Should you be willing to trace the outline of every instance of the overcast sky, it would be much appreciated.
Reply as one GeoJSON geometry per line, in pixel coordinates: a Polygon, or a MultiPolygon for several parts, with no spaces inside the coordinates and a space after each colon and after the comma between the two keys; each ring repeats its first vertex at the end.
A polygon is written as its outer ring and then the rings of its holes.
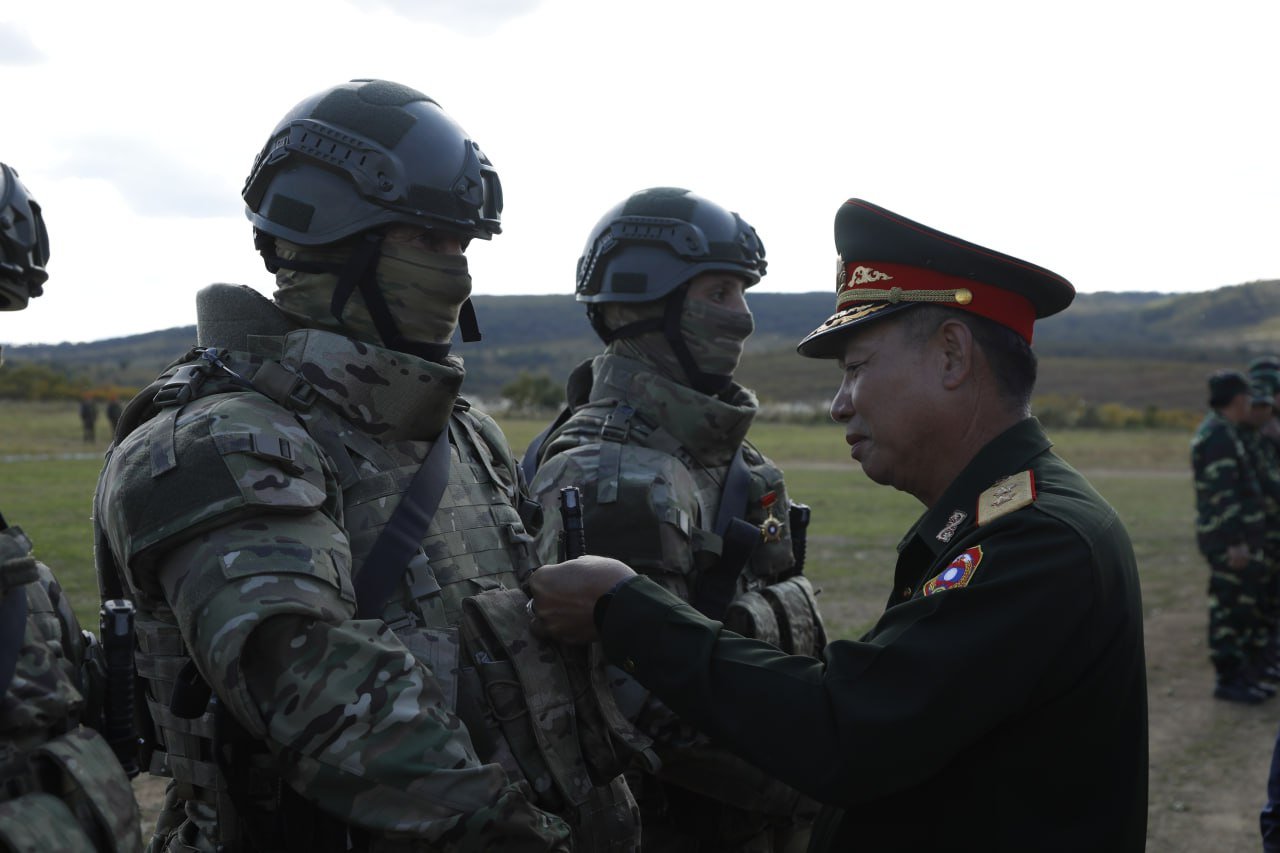
{"type": "Polygon", "coordinates": [[[281,115],[304,97],[349,78],[382,76],[427,92],[472,135],[499,170],[505,192],[504,234],[468,250],[476,292],[486,294],[570,292],[577,258],[592,225],[606,209],[643,186],[682,185],[737,211],[757,228],[769,252],[762,291],[834,290],[832,216],[842,201],[855,195],[952,233],[1049,267],[1071,279],[1079,290],[1192,291],[1280,276],[1280,119],[1276,56],[1280,2],[1076,1],[1068,4],[986,0],[791,2],[743,0],[409,0],[185,3],[0,2],[0,160],[14,166],[45,210],[53,251],[46,294],[20,314],[0,314],[0,343],[94,340],[194,323],[194,292],[213,281],[249,284],[269,295],[273,283],[254,251],[239,192],[252,161],[281,115]]]}

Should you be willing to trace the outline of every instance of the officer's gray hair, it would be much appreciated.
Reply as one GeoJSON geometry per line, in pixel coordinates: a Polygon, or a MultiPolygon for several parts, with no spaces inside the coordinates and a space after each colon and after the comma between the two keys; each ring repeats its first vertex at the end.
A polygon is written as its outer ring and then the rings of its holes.
{"type": "Polygon", "coordinates": [[[1031,396],[1037,377],[1038,359],[1028,343],[1016,332],[990,319],[961,310],[936,305],[920,305],[901,312],[904,331],[912,340],[922,342],[930,338],[947,319],[959,320],[967,326],[989,362],[1001,397],[1025,414],[1029,414],[1031,396]]]}

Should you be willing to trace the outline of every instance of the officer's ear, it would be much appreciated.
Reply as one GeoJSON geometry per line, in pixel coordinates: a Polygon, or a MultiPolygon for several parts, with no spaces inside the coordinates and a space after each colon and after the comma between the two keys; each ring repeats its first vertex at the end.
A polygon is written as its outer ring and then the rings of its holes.
{"type": "Polygon", "coordinates": [[[933,343],[937,346],[942,366],[942,385],[947,390],[955,390],[971,378],[977,353],[977,346],[972,332],[966,323],[957,318],[949,318],[940,324],[934,336],[933,343]]]}

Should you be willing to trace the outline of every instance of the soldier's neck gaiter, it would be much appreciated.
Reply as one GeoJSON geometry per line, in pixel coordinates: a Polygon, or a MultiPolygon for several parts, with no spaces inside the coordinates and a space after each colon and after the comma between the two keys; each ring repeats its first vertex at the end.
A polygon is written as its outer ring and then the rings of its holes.
{"type": "MultiPolygon", "coordinates": [[[[680,331],[697,367],[705,373],[731,377],[740,360],[746,340],[754,330],[753,318],[749,311],[743,312],[727,310],[704,302],[686,299],[680,318],[680,331]]],[[[607,353],[641,361],[666,378],[687,386],[690,380],[662,331],[652,331],[630,338],[618,339],[607,345],[607,353]]],[[[665,300],[642,303],[609,303],[602,306],[603,319],[610,328],[615,329],[639,320],[663,316],[665,300]]]]}
{"type": "MultiPolygon", "coordinates": [[[[448,343],[456,327],[461,305],[470,295],[472,286],[465,257],[431,252],[411,245],[384,242],[375,272],[377,284],[402,336],[413,343],[448,343]]],[[[304,327],[329,330],[380,346],[382,341],[358,287],[344,305],[340,321],[331,314],[330,305],[338,279],[338,273],[301,272],[282,268],[276,273],[277,287],[272,299],[284,313],[304,327]]],[[[304,247],[277,238],[277,253],[281,258],[341,265],[350,254],[351,249],[304,247]]]]}

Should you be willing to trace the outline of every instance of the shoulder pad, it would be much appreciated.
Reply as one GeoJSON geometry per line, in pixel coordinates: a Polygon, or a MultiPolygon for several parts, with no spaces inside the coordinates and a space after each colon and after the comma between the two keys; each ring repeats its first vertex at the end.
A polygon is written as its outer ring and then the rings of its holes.
{"type": "Polygon", "coordinates": [[[979,496],[977,508],[977,525],[982,526],[1008,514],[1033,503],[1036,497],[1033,471],[1026,470],[999,480],[979,496]]]}
{"type": "Polygon", "coordinates": [[[102,475],[99,504],[104,528],[122,567],[129,564],[134,556],[154,546],[176,544],[200,532],[257,512],[297,512],[318,509],[326,502],[332,483],[331,467],[317,445],[290,412],[257,393],[227,393],[197,400],[171,416],[162,415],[141,425],[112,452],[102,475]],[[160,447],[171,447],[173,457],[159,466],[153,458],[160,447]]]}

